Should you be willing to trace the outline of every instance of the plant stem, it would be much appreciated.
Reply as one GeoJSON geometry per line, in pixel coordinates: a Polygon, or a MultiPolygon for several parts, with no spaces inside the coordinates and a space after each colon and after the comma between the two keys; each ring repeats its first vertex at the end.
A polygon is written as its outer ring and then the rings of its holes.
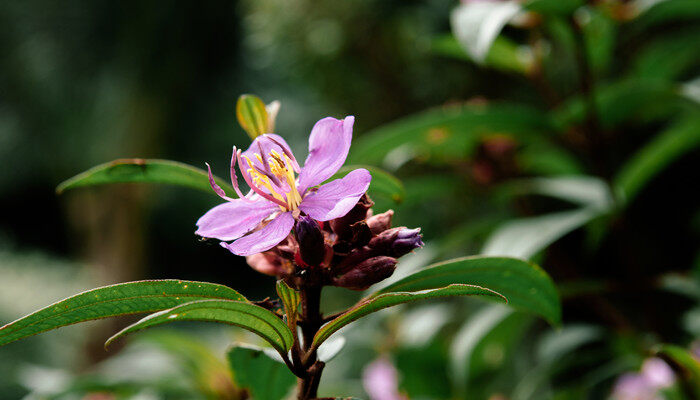
{"type": "Polygon", "coordinates": [[[320,302],[322,286],[313,286],[305,287],[300,290],[301,304],[301,320],[304,322],[300,325],[302,329],[303,341],[302,345],[305,355],[301,358],[305,361],[302,367],[306,372],[305,377],[298,379],[298,400],[307,400],[316,398],[322,372],[325,364],[317,359],[316,351],[308,353],[311,348],[314,336],[321,326],[323,322],[323,318],[320,310],[320,302]]]}

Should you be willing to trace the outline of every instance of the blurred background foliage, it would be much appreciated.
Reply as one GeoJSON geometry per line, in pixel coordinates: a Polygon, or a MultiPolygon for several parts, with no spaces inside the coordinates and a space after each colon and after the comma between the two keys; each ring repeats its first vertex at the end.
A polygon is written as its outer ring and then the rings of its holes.
{"type": "MultiPolygon", "coordinates": [[[[193,237],[194,221],[218,200],[197,192],[162,186],[117,185],[77,190],[57,197],[56,184],[94,165],[120,157],[165,158],[200,166],[207,160],[224,177],[232,144],[245,147],[250,140],[236,122],[234,106],[239,93],[253,93],[282,103],[276,130],[302,155],[311,125],[323,116],[356,115],[355,138],[348,162],[382,167],[400,177],[407,191],[402,203],[376,198],[376,210],[395,208],[397,225],[421,226],[428,246],[400,264],[397,276],[449,257],[476,254],[510,255],[536,260],[555,279],[564,302],[564,326],[558,330],[507,308],[470,301],[443,302],[382,312],[346,331],[347,346],[326,371],[322,393],[343,393],[380,399],[362,380],[367,366],[379,359],[398,371],[398,393],[411,398],[530,399],[627,398],[620,392],[624,374],[635,374],[653,354],[665,359],[677,378],[658,394],[670,399],[692,398],[700,366],[676,356],[691,353],[700,337],[700,209],[692,188],[700,179],[700,4],[693,0],[581,1],[532,0],[527,2],[242,0],[237,2],[131,2],[30,0],[22,2],[0,1],[0,157],[6,169],[0,175],[0,321],[8,321],[58,299],[95,285],[147,278],[181,278],[225,283],[250,297],[273,296],[272,281],[249,270],[243,259],[193,237]]],[[[161,331],[135,338],[124,350],[105,352],[101,343],[122,320],[69,328],[0,348],[0,398],[14,399],[232,399],[245,397],[224,358],[227,342],[258,342],[237,330],[196,326],[187,333],[161,331]]],[[[329,310],[351,304],[358,295],[337,289],[325,292],[329,310]]]]}

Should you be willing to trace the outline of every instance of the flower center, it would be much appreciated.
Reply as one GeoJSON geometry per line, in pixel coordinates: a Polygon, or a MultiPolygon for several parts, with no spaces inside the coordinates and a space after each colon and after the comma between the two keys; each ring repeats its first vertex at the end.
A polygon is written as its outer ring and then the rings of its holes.
{"type": "Polygon", "coordinates": [[[258,168],[247,156],[243,156],[248,165],[247,171],[253,179],[253,184],[262,189],[266,189],[275,198],[286,204],[285,208],[280,205],[281,211],[292,211],[297,210],[302,199],[296,185],[296,180],[292,162],[290,158],[285,154],[280,155],[277,151],[271,150],[265,159],[258,153],[254,153],[255,158],[263,165],[263,169],[258,168]]]}

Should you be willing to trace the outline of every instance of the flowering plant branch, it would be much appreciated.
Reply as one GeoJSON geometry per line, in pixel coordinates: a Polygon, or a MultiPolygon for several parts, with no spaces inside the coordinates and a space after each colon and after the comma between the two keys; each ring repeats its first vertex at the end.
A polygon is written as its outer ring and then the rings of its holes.
{"type": "Polygon", "coordinates": [[[354,118],[324,118],[315,125],[309,137],[309,154],[302,167],[283,138],[266,130],[274,126],[275,107],[269,112],[262,102],[249,97],[237,111],[242,124],[254,140],[245,152],[234,147],[230,165],[231,185],[207,172],[182,164],[166,161],[125,160],[96,167],[62,184],[60,190],[96,184],[123,182],[156,182],[176,184],[199,189],[208,184],[225,202],[206,212],[197,222],[197,235],[218,242],[235,255],[245,256],[248,264],[261,273],[276,277],[281,306],[273,301],[252,302],[231,288],[211,283],[173,280],[131,282],[94,289],[58,302],[0,328],[0,346],[51,329],[89,320],[136,313],[152,313],[110,337],[106,344],[136,331],[177,321],[208,321],[238,326],[259,335],[279,354],[279,358],[297,378],[298,399],[316,399],[325,363],[319,356],[320,345],[336,331],[362,317],[383,308],[424,299],[453,296],[478,296],[507,302],[513,307],[541,315],[554,325],[560,322],[560,304],[556,290],[548,276],[535,265],[516,259],[497,257],[473,257],[452,260],[432,266],[402,279],[363,299],[349,309],[330,315],[322,314],[321,293],[326,285],[362,291],[394,274],[399,258],[423,246],[420,228],[392,227],[393,210],[377,214],[372,211],[373,202],[367,194],[372,177],[367,168],[356,168],[341,178],[327,182],[343,164],[350,148],[354,118]],[[238,173],[251,189],[244,194],[238,183],[238,173]],[[226,190],[237,193],[238,198],[230,197],[226,190]]]}

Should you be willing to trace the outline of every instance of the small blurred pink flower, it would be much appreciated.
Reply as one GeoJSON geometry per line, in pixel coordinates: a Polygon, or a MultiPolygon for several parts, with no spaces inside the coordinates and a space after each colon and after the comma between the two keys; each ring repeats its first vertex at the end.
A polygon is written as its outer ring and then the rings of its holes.
{"type": "Polygon", "coordinates": [[[659,358],[654,357],[644,361],[640,373],[628,373],[619,377],[615,384],[612,394],[612,399],[617,400],[664,400],[659,394],[659,390],[671,386],[675,380],[675,376],[672,370],[664,361],[659,358]]]}
{"type": "Polygon", "coordinates": [[[398,373],[395,367],[387,358],[381,357],[366,366],[363,372],[363,386],[368,395],[371,400],[405,400],[406,398],[399,393],[398,386],[398,373]]]}
{"type": "Polygon", "coordinates": [[[641,374],[647,382],[649,382],[651,386],[657,388],[657,389],[669,387],[675,382],[675,375],[669,365],[660,358],[655,357],[645,360],[641,369],[641,374]]]}

